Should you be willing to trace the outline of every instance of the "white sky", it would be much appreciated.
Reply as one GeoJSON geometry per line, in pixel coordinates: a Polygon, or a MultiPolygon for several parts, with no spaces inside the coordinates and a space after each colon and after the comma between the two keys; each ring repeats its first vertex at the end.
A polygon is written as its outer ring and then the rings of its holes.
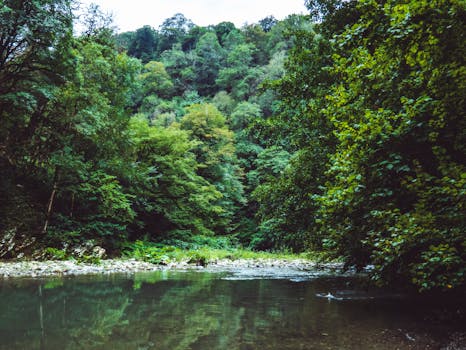
{"type": "Polygon", "coordinates": [[[165,19],[171,17],[177,13],[181,13],[193,21],[196,25],[205,26],[226,21],[233,22],[238,28],[247,23],[256,23],[261,19],[271,15],[278,19],[282,19],[291,14],[308,14],[304,5],[304,0],[80,0],[86,6],[91,3],[97,3],[104,12],[113,14],[114,22],[120,32],[134,30],[148,24],[157,29],[165,19]]]}

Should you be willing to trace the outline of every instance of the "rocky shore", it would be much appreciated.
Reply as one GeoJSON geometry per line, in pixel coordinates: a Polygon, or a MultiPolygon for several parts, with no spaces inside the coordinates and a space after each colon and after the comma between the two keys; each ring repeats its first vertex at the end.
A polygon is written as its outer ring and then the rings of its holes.
{"type": "Polygon", "coordinates": [[[110,274],[125,273],[130,274],[138,272],[163,270],[164,269],[176,269],[181,270],[194,269],[210,271],[216,272],[221,271],[229,271],[238,269],[259,270],[266,274],[273,271],[279,274],[281,270],[292,271],[304,273],[317,270],[336,271],[341,270],[343,264],[335,263],[319,264],[308,260],[300,259],[293,260],[279,259],[243,259],[231,260],[227,259],[214,261],[210,262],[204,266],[182,262],[171,262],[165,265],[159,265],[133,259],[107,259],[102,260],[98,263],[84,263],[73,260],[59,261],[33,261],[11,262],[0,262],[0,278],[18,278],[25,277],[34,278],[54,276],[66,276],[89,275],[110,274]]]}

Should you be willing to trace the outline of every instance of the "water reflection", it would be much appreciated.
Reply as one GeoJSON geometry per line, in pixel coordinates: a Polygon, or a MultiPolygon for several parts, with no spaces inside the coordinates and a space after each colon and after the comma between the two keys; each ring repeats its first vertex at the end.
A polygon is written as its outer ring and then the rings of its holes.
{"type": "Polygon", "coordinates": [[[169,350],[242,349],[415,349],[434,348],[443,333],[442,325],[426,319],[426,308],[398,296],[383,295],[358,289],[353,279],[332,277],[298,282],[285,279],[232,279],[230,275],[194,272],[175,272],[161,271],[132,276],[90,277],[82,278],[0,282],[0,349],[165,349],[169,350]],[[328,293],[336,298],[317,297],[328,293]],[[424,336],[423,340],[415,339],[418,335],[424,336]]]}

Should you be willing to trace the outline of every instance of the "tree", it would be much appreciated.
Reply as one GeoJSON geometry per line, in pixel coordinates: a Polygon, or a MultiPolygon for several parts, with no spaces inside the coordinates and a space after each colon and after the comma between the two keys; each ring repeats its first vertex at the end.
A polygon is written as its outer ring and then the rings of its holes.
{"type": "Polygon", "coordinates": [[[161,59],[174,84],[174,95],[181,96],[186,90],[190,90],[194,89],[194,82],[195,78],[194,67],[194,59],[195,55],[190,53],[186,53],[181,49],[181,45],[173,45],[172,49],[162,52],[161,59]]]}
{"type": "Polygon", "coordinates": [[[219,42],[222,47],[224,47],[224,44],[228,35],[233,31],[237,31],[236,27],[235,26],[232,22],[221,22],[213,27],[214,30],[217,36],[219,42]]]}
{"type": "MultiPolygon", "coordinates": [[[[321,110],[327,105],[326,97],[336,78],[330,75],[334,52],[330,37],[321,32],[320,25],[312,24],[307,17],[295,16],[286,19],[286,35],[294,45],[286,58],[278,52],[264,71],[266,93],[261,98],[265,100],[277,96],[280,101],[266,114],[273,115],[261,123],[261,131],[273,133],[262,135],[262,139],[273,139],[266,144],[267,148],[258,157],[254,178],[259,185],[253,192],[253,197],[258,203],[259,230],[251,243],[258,248],[286,247],[298,251],[309,248],[322,250],[325,227],[321,233],[317,214],[318,204],[314,197],[322,192],[322,187],[327,181],[326,173],[329,154],[334,152],[336,142],[331,125],[321,110]]],[[[280,23],[272,31],[280,28],[280,23]]]]}
{"type": "Polygon", "coordinates": [[[154,61],[150,61],[145,65],[141,74],[139,78],[141,81],[142,88],[142,92],[143,96],[155,95],[159,96],[163,98],[167,98],[171,96],[173,92],[174,86],[172,82],[170,77],[166,71],[163,63],[154,61]]]}
{"type": "MultiPolygon", "coordinates": [[[[48,183],[51,193],[48,203],[47,220],[50,224],[50,235],[56,238],[56,232],[67,231],[78,235],[79,239],[87,239],[94,238],[111,247],[124,237],[127,225],[135,217],[131,205],[131,196],[123,187],[123,178],[127,141],[125,134],[128,120],[127,108],[130,104],[131,88],[135,85],[136,73],[141,69],[137,61],[117,52],[111,47],[84,38],[75,42],[78,67],[75,75],[60,90],[48,115],[58,121],[52,129],[41,128],[41,136],[46,138],[51,158],[42,165],[49,174],[48,183]],[[57,116],[67,116],[61,119],[57,116]]],[[[65,240],[66,233],[60,239],[65,240]]]]}
{"type": "Polygon", "coordinates": [[[203,35],[199,40],[194,51],[195,56],[193,62],[193,72],[195,76],[195,86],[197,91],[203,96],[207,96],[215,94],[219,89],[215,86],[215,80],[217,77],[224,58],[223,51],[218,41],[217,36],[213,33],[210,32],[203,35]]]}
{"type": "Polygon", "coordinates": [[[196,104],[187,108],[187,113],[182,119],[180,125],[182,130],[187,130],[191,133],[191,137],[198,143],[194,151],[199,166],[198,174],[213,184],[223,196],[216,203],[222,210],[216,220],[218,233],[225,233],[230,231],[235,228],[230,226],[238,206],[244,202],[242,185],[239,179],[240,173],[235,156],[235,147],[233,141],[233,133],[227,128],[226,119],[212,104],[196,104]]]}
{"type": "Polygon", "coordinates": [[[194,26],[193,27],[189,29],[189,31],[183,39],[181,43],[181,47],[184,52],[188,52],[196,48],[197,43],[202,36],[210,30],[206,27],[194,26]]]}
{"type": "Polygon", "coordinates": [[[246,99],[253,89],[254,85],[249,84],[251,79],[250,78],[253,72],[250,67],[252,61],[253,49],[251,45],[245,44],[237,46],[229,52],[226,62],[226,66],[220,70],[216,82],[220,87],[230,93],[235,99],[240,100],[246,99]]]}
{"type": "Polygon", "coordinates": [[[282,240],[291,234],[307,244],[328,249],[345,258],[346,264],[361,267],[371,263],[374,267],[372,278],[379,283],[395,283],[414,286],[420,290],[460,288],[465,284],[465,222],[461,210],[465,206],[464,185],[464,113],[464,21],[466,8],[458,1],[443,1],[433,4],[426,1],[401,2],[394,0],[377,2],[365,1],[312,1],[310,5],[318,5],[321,22],[310,31],[300,30],[294,34],[296,46],[291,52],[286,66],[287,75],[268,86],[277,88],[283,102],[279,116],[268,122],[279,132],[284,132],[281,142],[294,153],[283,175],[275,176],[257,188],[255,194],[260,204],[261,226],[265,234],[273,234],[270,239],[282,240]]]}
{"type": "Polygon", "coordinates": [[[132,31],[130,31],[126,32],[120,33],[115,36],[115,42],[118,50],[125,51],[129,55],[130,55],[128,51],[131,45],[134,41],[136,36],[136,32],[132,31]]]}
{"type": "Polygon", "coordinates": [[[258,156],[263,150],[262,146],[257,134],[254,129],[255,124],[257,120],[262,118],[261,108],[256,104],[245,102],[239,102],[228,120],[235,137],[235,153],[239,165],[245,175],[241,178],[246,200],[239,208],[237,216],[239,219],[237,233],[242,244],[249,245],[253,234],[256,230],[257,223],[255,219],[255,215],[257,210],[257,202],[251,198],[251,193],[258,184],[256,166],[256,160],[258,156]]]}
{"type": "Polygon", "coordinates": [[[464,187],[465,162],[461,154],[465,155],[464,113],[464,65],[465,5],[455,1],[443,1],[433,4],[426,1],[413,1],[405,3],[386,1],[382,7],[368,1],[361,1],[357,8],[361,15],[357,23],[337,37],[337,43],[343,49],[336,58],[334,69],[339,78],[328,99],[329,105],[325,112],[332,124],[339,144],[330,159],[328,175],[332,178],[320,199],[322,220],[327,227],[330,241],[351,262],[359,264],[371,263],[375,265],[374,279],[383,282],[411,283],[421,290],[436,288],[446,289],[465,284],[465,217],[460,212],[466,201],[465,194],[457,189],[464,187]]]}
{"type": "Polygon", "coordinates": [[[165,20],[160,27],[159,31],[160,35],[160,39],[157,51],[161,53],[172,48],[174,44],[182,43],[186,35],[194,26],[193,22],[185,17],[182,13],[178,13],[173,16],[165,20]]]}
{"type": "Polygon", "coordinates": [[[269,60],[269,53],[267,50],[267,45],[268,33],[265,32],[259,24],[253,24],[251,25],[247,25],[242,28],[242,31],[247,43],[253,45],[255,49],[253,59],[254,65],[265,65],[269,60]]]}
{"type": "Polygon", "coordinates": [[[269,32],[278,22],[273,16],[269,16],[264,18],[259,21],[259,24],[264,32],[269,32]]]}
{"type": "Polygon", "coordinates": [[[143,226],[136,231],[146,233],[155,238],[168,235],[172,231],[176,237],[176,230],[188,230],[193,234],[211,235],[214,227],[214,218],[221,209],[215,203],[221,195],[216,188],[205,179],[196,174],[199,167],[193,151],[197,145],[196,141],[189,140],[189,133],[174,127],[163,128],[149,126],[147,119],[132,117],[130,125],[130,132],[134,147],[134,161],[138,171],[132,182],[131,189],[135,196],[135,207],[137,218],[143,226]]]}
{"type": "Polygon", "coordinates": [[[57,87],[64,83],[63,79],[72,71],[72,56],[70,52],[70,44],[72,32],[72,18],[69,0],[57,0],[55,1],[2,1],[0,9],[0,118],[1,122],[0,133],[0,155],[6,158],[9,163],[17,165],[36,161],[35,157],[40,155],[27,156],[35,147],[37,131],[41,124],[52,122],[43,117],[43,113],[54,96],[57,87]]]}
{"type": "Polygon", "coordinates": [[[128,55],[138,58],[144,63],[146,63],[156,58],[157,54],[157,47],[159,39],[157,32],[149,26],[144,26],[141,28],[137,29],[133,39],[131,41],[128,48],[128,55]]]}
{"type": "Polygon", "coordinates": [[[262,113],[259,105],[246,102],[241,102],[236,107],[230,118],[230,125],[235,134],[236,154],[240,165],[247,175],[244,186],[248,191],[248,195],[258,184],[254,175],[253,172],[256,168],[255,160],[263,150],[260,139],[254,129],[255,124],[262,118],[262,113]]]}
{"type": "Polygon", "coordinates": [[[246,43],[246,39],[242,31],[238,30],[239,29],[235,29],[226,34],[225,36],[222,40],[222,47],[224,47],[227,51],[231,51],[232,50],[237,46],[241,44],[245,44],[246,43]]]}
{"type": "Polygon", "coordinates": [[[79,18],[80,24],[84,27],[81,33],[81,36],[89,38],[93,38],[95,40],[100,37],[107,37],[113,33],[115,29],[113,27],[112,29],[113,19],[111,15],[112,14],[104,13],[98,5],[91,3],[85,11],[79,18]]]}
{"type": "Polygon", "coordinates": [[[220,91],[213,97],[212,102],[212,104],[221,112],[226,116],[230,115],[233,111],[235,107],[236,103],[234,99],[225,91],[220,91]]]}

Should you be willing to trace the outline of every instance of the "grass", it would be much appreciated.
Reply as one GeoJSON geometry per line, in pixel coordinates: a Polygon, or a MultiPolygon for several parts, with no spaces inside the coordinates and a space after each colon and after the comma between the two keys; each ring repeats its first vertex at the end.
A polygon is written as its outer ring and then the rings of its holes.
{"type": "Polygon", "coordinates": [[[238,247],[214,248],[207,246],[182,248],[141,241],[137,241],[134,243],[129,244],[124,252],[124,256],[157,264],[168,264],[172,262],[186,262],[191,264],[204,265],[220,260],[228,259],[233,260],[245,259],[252,260],[289,260],[302,259],[312,261],[320,261],[325,260],[325,255],[319,252],[311,252],[296,254],[285,252],[270,252],[254,251],[238,247]]]}

